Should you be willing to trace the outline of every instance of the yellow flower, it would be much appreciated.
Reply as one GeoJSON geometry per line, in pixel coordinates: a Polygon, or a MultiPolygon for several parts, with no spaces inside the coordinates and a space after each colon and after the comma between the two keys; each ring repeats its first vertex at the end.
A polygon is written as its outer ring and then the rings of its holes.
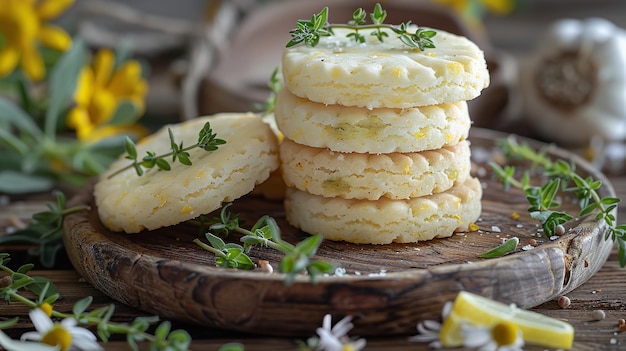
{"type": "Polygon", "coordinates": [[[432,0],[436,3],[438,3],[448,7],[465,19],[471,24],[475,25],[479,25],[482,17],[485,12],[488,12],[499,15],[505,15],[511,13],[515,8],[516,0],[432,0]]]}
{"type": "Polygon", "coordinates": [[[45,302],[41,304],[40,308],[49,318],[52,314],[53,309],[52,305],[46,302],[45,302]]]}
{"type": "Polygon", "coordinates": [[[60,51],[65,51],[70,47],[72,42],[70,36],[64,31],[58,27],[44,23],[57,16],[70,6],[75,0],[0,0],[0,77],[6,76],[14,71],[19,62],[22,70],[31,80],[36,81],[43,79],[45,75],[45,69],[42,57],[38,50],[38,44],[60,51]]]}
{"type": "Polygon", "coordinates": [[[141,65],[135,60],[129,60],[116,70],[114,70],[114,53],[108,49],[102,49],[96,53],[92,65],[83,68],[78,78],[77,87],[74,97],[76,105],[69,113],[67,121],[68,126],[76,130],[78,139],[93,142],[111,136],[124,133],[132,134],[138,137],[147,134],[147,130],[139,124],[113,125],[109,124],[117,108],[122,101],[128,101],[137,107],[139,115],[143,114],[145,108],[144,101],[148,86],[146,82],[141,75],[141,65]]]}

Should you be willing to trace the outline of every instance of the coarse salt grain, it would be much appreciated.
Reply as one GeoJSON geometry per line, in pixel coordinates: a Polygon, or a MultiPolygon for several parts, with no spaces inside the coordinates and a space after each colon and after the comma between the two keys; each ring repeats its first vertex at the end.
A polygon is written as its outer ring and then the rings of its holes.
{"type": "Polygon", "coordinates": [[[599,310],[595,310],[592,312],[592,316],[594,320],[602,320],[606,317],[606,313],[602,310],[601,310],[597,309],[599,310]]]}

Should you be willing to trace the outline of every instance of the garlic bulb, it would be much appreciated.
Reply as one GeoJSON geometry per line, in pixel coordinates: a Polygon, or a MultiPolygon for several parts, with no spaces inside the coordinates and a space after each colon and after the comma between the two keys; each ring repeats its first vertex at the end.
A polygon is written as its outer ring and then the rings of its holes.
{"type": "Polygon", "coordinates": [[[587,143],[593,136],[612,141],[626,140],[626,31],[601,18],[591,18],[584,20],[565,19],[555,22],[545,38],[529,57],[520,62],[519,80],[520,88],[524,101],[525,117],[537,133],[546,139],[568,145],[579,145],[587,143]]]}

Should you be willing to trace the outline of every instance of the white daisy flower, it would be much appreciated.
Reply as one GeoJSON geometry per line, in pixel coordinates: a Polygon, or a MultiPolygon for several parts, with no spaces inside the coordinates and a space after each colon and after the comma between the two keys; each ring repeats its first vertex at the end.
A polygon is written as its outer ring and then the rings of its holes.
{"type": "MultiPolygon", "coordinates": [[[[463,346],[477,351],[523,351],[524,343],[521,332],[517,326],[511,322],[503,321],[491,327],[477,326],[466,323],[461,323],[461,332],[464,342],[463,346]]],[[[409,338],[410,341],[425,342],[430,342],[429,347],[441,350],[442,346],[439,336],[442,326],[442,322],[431,320],[426,320],[417,324],[417,328],[418,334],[409,338]]],[[[444,320],[451,311],[453,303],[448,301],[443,307],[442,312],[442,320],[444,320]]]]}
{"type": "Polygon", "coordinates": [[[330,323],[332,322],[330,313],[324,316],[322,327],[316,329],[319,336],[319,341],[317,347],[317,351],[357,351],[362,350],[366,344],[366,339],[360,339],[354,340],[348,337],[347,333],[353,328],[353,324],[351,323],[352,317],[347,315],[334,326],[330,323]]]}
{"type": "Polygon", "coordinates": [[[103,349],[97,342],[95,335],[85,328],[77,327],[77,323],[75,319],[71,318],[67,318],[58,323],[54,323],[40,308],[30,310],[29,316],[37,331],[24,333],[21,337],[21,340],[35,340],[47,345],[60,346],[59,351],[98,351],[103,349]]]}
{"type": "MultiPolygon", "coordinates": [[[[433,348],[438,349],[442,348],[442,344],[439,340],[439,334],[442,326],[442,322],[433,320],[425,320],[418,323],[416,329],[417,327],[418,334],[409,338],[409,341],[424,342],[430,342],[429,347],[433,348]]],[[[452,308],[453,304],[450,300],[444,304],[442,311],[442,316],[441,320],[443,321],[449,313],[452,308]]]]}
{"type": "Polygon", "coordinates": [[[57,347],[44,344],[36,342],[14,340],[0,330],[0,347],[8,351],[21,351],[25,350],[34,351],[57,351],[60,349],[57,347]]]}
{"type": "Polygon", "coordinates": [[[464,339],[464,347],[474,348],[478,351],[523,351],[524,343],[521,332],[517,326],[511,322],[505,321],[496,324],[492,327],[476,326],[465,324],[461,324],[461,333],[464,339]]]}

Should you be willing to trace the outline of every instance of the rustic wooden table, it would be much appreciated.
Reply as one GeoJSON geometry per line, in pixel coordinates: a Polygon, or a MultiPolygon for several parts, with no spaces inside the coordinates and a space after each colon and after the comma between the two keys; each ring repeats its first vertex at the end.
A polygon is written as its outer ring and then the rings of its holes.
{"type": "MultiPolygon", "coordinates": [[[[566,320],[574,326],[575,330],[574,350],[620,350],[626,348],[626,333],[619,332],[618,320],[626,317],[626,303],[624,299],[626,283],[623,278],[626,270],[619,267],[616,249],[604,265],[593,277],[573,291],[567,294],[571,301],[569,308],[563,309],[554,301],[546,302],[532,309],[545,315],[566,320]],[[598,309],[603,310],[607,316],[601,320],[595,320],[592,313],[598,309]]],[[[70,312],[73,305],[80,298],[91,295],[94,299],[93,308],[113,303],[117,306],[112,320],[116,322],[131,322],[135,317],[147,314],[114,301],[84,281],[73,268],[65,256],[61,257],[54,269],[43,269],[39,268],[31,273],[51,279],[58,288],[61,298],[54,306],[58,311],[70,312]]],[[[174,328],[181,328],[189,331],[193,339],[191,350],[216,350],[223,344],[236,341],[244,344],[247,350],[297,350],[297,340],[288,338],[267,337],[213,329],[192,325],[188,325],[174,321],[174,328]]],[[[48,199],[43,198],[29,201],[14,200],[7,204],[0,205],[0,235],[4,234],[6,228],[17,220],[27,221],[33,213],[45,209],[45,203],[48,199]]],[[[427,344],[409,341],[407,335],[369,338],[366,350],[428,350],[427,344]]],[[[21,320],[14,328],[4,331],[15,338],[34,327],[29,323],[28,308],[17,302],[8,303],[0,301],[0,319],[17,317],[21,320]]],[[[9,252],[15,265],[25,262],[36,262],[26,254],[27,245],[0,245],[0,252],[9,252]]],[[[610,180],[620,198],[626,199],[626,176],[612,176],[610,180]]],[[[124,340],[115,338],[104,345],[107,350],[126,350],[130,347],[124,340]]],[[[626,203],[622,202],[619,208],[620,213],[626,210],[626,203]]],[[[526,350],[545,350],[540,347],[527,347],[526,350]]],[[[149,345],[142,345],[147,349],[149,345]]]]}
{"type": "MultiPolygon", "coordinates": [[[[575,327],[574,350],[626,350],[626,333],[619,332],[618,320],[626,317],[626,303],[624,299],[626,288],[626,269],[620,268],[616,248],[605,264],[592,278],[567,295],[572,303],[567,309],[560,308],[556,301],[550,301],[531,309],[545,315],[566,320],[575,327]],[[599,308],[607,314],[603,320],[595,320],[591,313],[599,308]]],[[[497,18],[487,24],[496,47],[516,53],[531,49],[534,41],[552,20],[562,17],[576,17],[603,16],[615,21],[617,25],[625,26],[623,2],[605,0],[586,4],[575,0],[565,8],[562,1],[546,1],[547,11],[537,11],[507,18],[497,18]]],[[[53,270],[39,267],[31,273],[51,279],[58,288],[61,298],[55,305],[56,309],[69,312],[76,301],[84,296],[92,296],[94,300],[93,308],[113,304],[117,305],[112,320],[118,322],[131,322],[135,317],[147,314],[114,301],[84,281],[73,268],[64,255],[53,270]]],[[[244,344],[247,350],[297,350],[297,340],[239,333],[173,322],[173,327],[188,330],[193,338],[191,350],[216,350],[223,344],[236,341],[244,344]]],[[[45,201],[49,200],[45,196],[40,199],[25,201],[13,198],[9,203],[0,202],[0,235],[4,235],[7,228],[16,220],[27,221],[33,213],[45,209],[45,201]]],[[[19,324],[4,332],[17,339],[22,333],[34,329],[28,318],[28,308],[16,302],[8,303],[0,300],[0,319],[19,317],[19,324]]],[[[385,337],[368,338],[366,350],[429,350],[427,344],[411,342],[406,335],[385,337]]],[[[0,252],[10,253],[16,266],[21,263],[33,261],[26,253],[28,245],[0,245],[0,252]]],[[[626,199],[626,175],[609,176],[619,198],[626,199]]],[[[106,350],[129,350],[129,346],[121,337],[103,344],[106,350]]],[[[626,212],[626,202],[622,201],[619,207],[619,214],[626,212]]],[[[545,350],[541,347],[526,347],[527,350],[545,350]]],[[[148,349],[148,344],[142,344],[142,349],[148,349]]],[[[623,222],[623,216],[619,216],[617,220],[623,222]]]]}

